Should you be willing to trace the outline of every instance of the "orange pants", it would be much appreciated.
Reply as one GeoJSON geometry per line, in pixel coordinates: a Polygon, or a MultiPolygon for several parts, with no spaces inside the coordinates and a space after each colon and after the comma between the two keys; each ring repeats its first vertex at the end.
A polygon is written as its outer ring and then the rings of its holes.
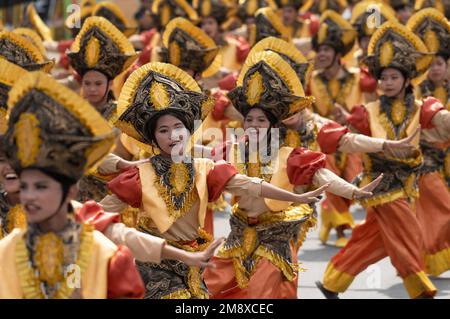
{"type": "Polygon", "coordinates": [[[415,298],[421,295],[432,295],[436,294],[436,289],[424,272],[423,251],[423,239],[418,221],[412,208],[406,199],[400,199],[389,203],[368,208],[365,222],[354,228],[350,239],[346,246],[337,253],[331,260],[324,275],[323,284],[326,289],[336,292],[343,292],[349,287],[355,276],[371,265],[388,256],[404,282],[405,287],[410,297],[415,298]]]}
{"type": "MultiPolygon", "coordinates": [[[[256,264],[256,268],[250,279],[246,288],[241,289],[237,283],[232,259],[228,258],[213,257],[210,262],[214,264],[215,268],[209,267],[203,272],[203,277],[212,299],[297,299],[298,274],[292,281],[287,280],[281,271],[266,258],[260,258],[256,264]]],[[[293,262],[297,263],[296,250],[292,244],[293,262]]]]}
{"type": "MultiPolygon", "coordinates": [[[[345,228],[353,228],[354,222],[349,210],[352,203],[350,200],[326,192],[326,199],[322,202],[321,217],[323,226],[330,228],[336,228],[340,226],[345,226],[345,228]]],[[[342,172],[336,165],[334,155],[327,155],[326,161],[327,163],[326,168],[330,170],[339,176],[350,182],[362,171],[362,161],[360,155],[356,154],[348,154],[345,166],[342,172]]]]}
{"type": "Polygon", "coordinates": [[[211,208],[207,208],[206,215],[205,214],[204,230],[210,234],[214,236],[214,212],[211,208]]]}
{"type": "Polygon", "coordinates": [[[425,266],[427,273],[437,276],[450,269],[450,192],[447,186],[441,176],[438,172],[423,175],[419,180],[419,188],[420,196],[416,203],[417,218],[420,224],[423,234],[425,249],[425,266]]]}

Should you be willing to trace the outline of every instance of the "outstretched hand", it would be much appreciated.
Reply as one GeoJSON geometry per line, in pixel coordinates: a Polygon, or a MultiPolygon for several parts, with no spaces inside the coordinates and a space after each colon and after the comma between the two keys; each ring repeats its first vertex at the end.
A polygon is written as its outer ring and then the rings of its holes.
{"type": "Polygon", "coordinates": [[[224,239],[225,238],[218,238],[220,239],[215,239],[208,247],[207,249],[201,252],[196,252],[192,253],[187,251],[187,255],[184,261],[187,265],[195,267],[200,267],[202,268],[206,267],[210,267],[214,268],[214,266],[211,262],[210,264],[209,261],[213,256],[216,249],[223,243],[224,239]]]}
{"type": "Polygon", "coordinates": [[[394,154],[397,152],[407,153],[411,154],[416,150],[415,146],[411,144],[412,142],[420,132],[421,130],[420,125],[414,132],[414,133],[407,137],[397,141],[391,140],[386,140],[383,145],[383,150],[389,153],[394,154]]]}
{"type": "Polygon", "coordinates": [[[379,185],[382,180],[384,175],[380,174],[377,178],[370,183],[363,187],[355,190],[353,194],[353,198],[358,200],[370,197],[373,195],[372,191],[379,185]]]}
{"type": "Polygon", "coordinates": [[[297,195],[296,203],[314,203],[320,201],[321,198],[319,196],[329,187],[330,183],[328,183],[313,191],[297,195]]]}

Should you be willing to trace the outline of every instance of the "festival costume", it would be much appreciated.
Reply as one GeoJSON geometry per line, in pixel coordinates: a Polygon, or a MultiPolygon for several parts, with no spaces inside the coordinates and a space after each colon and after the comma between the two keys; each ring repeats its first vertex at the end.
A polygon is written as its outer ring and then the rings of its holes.
{"type": "MultiPolygon", "coordinates": [[[[2,283],[0,290],[0,298],[97,298],[140,297],[143,292],[142,282],[136,270],[130,251],[125,247],[115,245],[89,224],[78,222],[73,214],[69,214],[66,226],[59,232],[41,232],[37,224],[29,224],[26,230],[17,228],[0,241],[0,279],[2,283]],[[75,281],[70,285],[71,278],[65,278],[65,267],[74,264],[79,267],[81,284],[78,288],[75,281]]],[[[32,169],[45,170],[77,181],[87,169],[98,162],[112,147],[115,137],[106,121],[86,102],[42,72],[33,72],[23,77],[15,83],[9,94],[9,127],[3,139],[7,146],[6,154],[15,170],[32,169]]]]}
{"type": "MultiPolygon", "coordinates": [[[[450,269],[450,138],[450,134],[447,126],[443,123],[437,127],[433,125],[423,132],[420,145],[424,158],[424,164],[419,173],[419,197],[416,203],[416,214],[423,231],[425,246],[425,264],[427,273],[437,276],[450,269]],[[447,131],[439,128],[447,127],[447,131]]],[[[432,8],[423,9],[411,17],[407,25],[410,30],[421,37],[427,46],[429,51],[448,58],[450,54],[450,24],[443,14],[432,8]]],[[[433,121],[438,121],[444,112],[448,113],[448,110],[438,113],[433,121]]],[[[445,108],[445,101],[436,97],[440,103],[436,103],[436,108],[443,104],[445,108]]],[[[432,82],[426,80],[419,85],[420,90],[424,87],[424,82],[432,82]]]]}
{"type": "MultiPolygon", "coordinates": [[[[335,79],[327,79],[324,72],[319,70],[313,72],[312,78],[310,84],[310,92],[316,99],[313,109],[318,115],[328,118],[333,119],[334,104],[338,103],[349,111],[355,105],[361,103],[362,95],[360,87],[360,75],[358,69],[348,69],[343,66],[339,71],[335,79]]],[[[333,48],[335,52],[345,56],[352,48],[354,44],[356,36],[356,32],[348,21],[344,20],[336,11],[326,10],[321,17],[321,25],[318,32],[313,38],[312,43],[316,53],[321,45],[327,45],[333,48]]],[[[321,217],[322,220],[320,234],[320,239],[323,243],[327,242],[330,230],[338,227],[351,228],[355,225],[349,209],[352,202],[327,193],[327,197],[322,204],[321,217]]],[[[327,168],[348,181],[352,181],[361,170],[361,160],[358,154],[344,154],[339,151],[327,156],[327,168]]],[[[347,239],[343,237],[336,240],[336,245],[341,247],[345,245],[347,239]]]]}
{"type": "MultiPolygon", "coordinates": [[[[262,198],[259,192],[246,196],[238,194],[230,221],[231,233],[212,261],[216,267],[205,270],[204,277],[207,285],[214,298],[296,298],[298,272],[297,251],[304,240],[309,229],[315,225],[315,211],[310,205],[272,200],[262,198]]],[[[270,113],[277,119],[281,120],[289,117],[312,104],[312,99],[305,96],[298,75],[281,56],[272,51],[261,51],[249,56],[239,77],[236,88],[228,93],[233,105],[245,116],[254,106],[270,113]]],[[[351,198],[355,188],[324,169],[326,155],[303,148],[294,148],[287,147],[275,148],[276,154],[262,155],[246,151],[247,142],[224,153],[227,159],[236,166],[239,173],[260,179],[291,192],[303,193],[313,185],[322,185],[332,180],[331,190],[340,195],[351,198]],[[257,159],[256,163],[249,163],[252,156],[257,159]]]]}
{"type": "MultiPolygon", "coordinates": [[[[72,66],[78,74],[82,77],[88,72],[92,70],[98,71],[106,76],[108,80],[112,80],[127,69],[136,59],[137,55],[133,47],[124,34],[119,31],[115,26],[103,17],[94,16],[86,19],[80,31],[74,41],[68,54],[69,59],[72,66]]],[[[82,202],[93,199],[98,202],[107,195],[107,190],[105,178],[98,174],[98,172],[94,172],[82,178],[80,182],[80,189],[78,200],[82,202]]],[[[108,99],[105,105],[97,109],[102,115],[106,119],[112,124],[117,118],[117,104],[109,92],[108,99]]]]}
{"type": "MultiPolygon", "coordinates": [[[[359,185],[365,185],[381,173],[385,176],[374,192],[374,197],[360,201],[367,210],[366,221],[354,228],[352,236],[346,246],[331,259],[323,278],[323,288],[333,292],[344,292],[353,281],[354,277],[370,265],[388,256],[402,280],[410,298],[433,296],[437,290],[426,275],[423,254],[424,242],[419,222],[411,202],[418,196],[416,181],[424,157],[418,148],[411,153],[393,151],[371,154],[363,154],[364,171],[358,178],[359,185]]],[[[443,129],[439,121],[441,117],[440,107],[433,100],[415,101],[413,95],[409,91],[402,102],[382,95],[379,100],[368,105],[354,108],[348,122],[362,133],[370,136],[397,140],[412,134],[420,123],[425,133],[427,129],[434,126],[438,129],[443,129]]],[[[374,33],[369,44],[367,63],[370,71],[378,79],[383,69],[390,67],[402,70],[415,83],[431,62],[431,57],[427,55],[426,47],[419,38],[405,27],[395,22],[386,22],[374,33]]],[[[418,137],[412,142],[418,147],[420,142],[418,137]]]]}

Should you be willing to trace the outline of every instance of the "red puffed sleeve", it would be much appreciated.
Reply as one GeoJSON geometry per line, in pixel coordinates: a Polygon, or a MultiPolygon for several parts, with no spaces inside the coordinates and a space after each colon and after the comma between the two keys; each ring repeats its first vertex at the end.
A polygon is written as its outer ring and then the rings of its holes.
{"type": "Polygon", "coordinates": [[[101,205],[94,201],[90,200],[83,204],[83,206],[76,213],[76,220],[80,222],[85,222],[94,226],[97,231],[104,232],[108,227],[111,224],[120,222],[120,218],[119,214],[113,213],[108,213],[104,211],[101,205]]]}
{"type": "Polygon", "coordinates": [[[155,34],[156,34],[157,31],[154,27],[153,29],[146,31],[140,33],[140,40],[142,41],[143,45],[143,46],[147,46],[150,42],[155,34]]]}
{"type": "Polygon", "coordinates": [[[109,261],[107,283],[108,288],[107,294],[107,298],[143,298],[145,291],[144,284],[139,273],[138,272],[135,265],[133,256],[128,248],[124,246],[118,246],[118,250],[109,261]]]}
{"type": "Polygon", "coordinates": [[[352,110],[351,115],[347,118],[347,122],[353,127],[359,131],[362,134],[369,136],[371,136],[370,125],[369,120],[368,113],[366,109],[363,105],[357,105],[352,108],[352,110]]]}
{"type": "Polygon", "coordinates": [[[215,104],[212,113],[214,120],[219,121],[224,119],[225,117],[224,113],[226,108],[230,105],[231,101],[227,98],[225,93],[221,90],[220,90],[211,95],[213,96],[215,100],[215,104]]]}
{"type": "Polygon", "coordinates": [[[329,154],[335,153],[338,147],[339,142],[342,136],[348,132],[349,132],[348,128],[344,127],[337,123],[333,121],[329,121],[324,125],[323,125],[318,134],[317,139],[322,152],[329,154]]]}
{"type": "Polygon", "coordinates": [[[251,47],[247,40],[244,37],[238,36],[237,39],[239,43],[237,46],[236,56],[236,60],[240,63],[243,64],[246,59],[250,51],[251,47]]]}
{"type": "Polygon", "coordinates": [[[302,147],[298,147],[293,150],[289,156],[287,162],[287,173],[290,183],[294,185],[308,185],[312,184],[312,180],[316,172],[320,169],[325,167],[326,161],[326,154],[319,152],[315,152],[308,149],[302,147]]]}
{"type": "Polygon", "coordinates": [[[375,91],[377,87],[377,82],[375,78],[370,74],[366,68],[361,68],[359,85],[362,92],[366,92],[370,93],[375,92],[375,91]]]}
{"type": "Polygon", "coordinates": [[[66,55],[66,50],[70,48],[70,47],[74,41],[75,40],[71,39],[69,40],[63,40],[58,42],[58,44],[57,48],[60,54],[60,58],[58,62],[59,65],[66,69],[69,69],[70,61],[67,54],[66,55]]]}
{"type": "Polygon", "coordinates": [[[434,97],[428,97],[423,100],[422,109],[421,107],[420,121],[421,127],[424,129],[430,129],[434,127],[432,123],[432,119],[437,112],[441,111],[444,107],[442,103],[437,99],[434,97]]]}
{"type": "Polygon", "coordinates": [[[131,167],[124,169],[122,173],[110,181],[107,185],[110,191],[116,195],[120,200],[128,204],[133,207],[138,208],[141,206],[142,198],[142,192],[139,171],[138,167],[131,167]]]}
{"type": "Polygon", "coordinates": [[[219,81],[218,82],[218,87],[222,90],[230,91],[236,87],[236,83],[238,75],[237,71],[229,74],[224,77],[219,81]]]}
{"type": "Polygon", "coordinates": [[[215,164],[213,168],[209,172],[207,177],[208,197],[208,202],[214,202],[219,198],[223,191],[226,185],[231,178],[237,174],[237,169],[232,165],[224,161],[220,161],[215,164]]]}

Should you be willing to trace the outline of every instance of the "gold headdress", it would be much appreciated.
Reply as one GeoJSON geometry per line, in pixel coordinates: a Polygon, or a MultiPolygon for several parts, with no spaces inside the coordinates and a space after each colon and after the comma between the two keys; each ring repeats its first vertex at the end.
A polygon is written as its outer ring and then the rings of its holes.
{"type": "Polygon", "coordinates": [[[382,70],[391,67],[402,71],[413,83],[420,82],[420,78],[428,68],[433,56],[429,54],[427,48],[420,38],[404,26],[397,22],[389,21],[381,26],[373,35],[369,43],[368,52],[368,56],[364,62],[369,67],[369,71],[379,80],[382,70]]]}
{"type": "Polygon", "coordinates": [[[13,32],[4,31],[0,31],[0,58],[3,58],[29,71],[41,70],[48,72],[54,64],[54,62],[46,60],[40,50],[28,40],[21,35],[13,32]]]}
{"type": "Polygon", "coordinates": [[[326,11],[327,10],[332,10],[341,13],[348,7],[348,4],[346,0],[307,0],[302,6],[300,9],[300,12],[303,13],[309,12],[315,14],[320,15],[326,11]]]}
{"type": "Polygon", "coordinates": [[[212,106],[212,102],[207,95],[203,94],[195,80],[182,70],[173,65],[164,63],[154,62],[142,66],[131,74],[125,83],[121,92],[118,102],[118,119],[115,124],[124,133],[130,136],[140,142],[149,145],[152,143],[147,132],[149,123],[161,115],[173,113],[179,114],[184,120],[185,125],[192,133],[194,129],[194,121],[202,119],[207,115],[212,106]]]}
{"type": "Polygon", "coordinates": [[[106,75],[109,79],[113,79],[119,74],[127,69],[134,61],[138,57],[132,45],[124,34],[119,31],[112,23],[102,17],[93,16],[87,19],[72,45],[68,55],[71,64],[76,71],[82,76],[89,70],[96,70],[106,75]]]}
{"type": "Polygon", "coordinates": [[[9,93],[8,105],[9,121],[8,129],[4,137],[6,154],[17,171],[27,168],[33,168],[44,169],[69,178],[76,181],[90,168],[110,152],[115,140],[115,135],[106,120],[88,103],[71,90],[62,85],[43,72],[30,72],[16,82],[9,93]]]}
{"type": "Polygon", "coordinates": [[[48,27],[42,20],[36,10],[32,2],[27,6],[26,11],[24,17],[23,23],[23,27],[31,28],[35,30],[44,41],[52,41],[52,35],[51,31],[48,27]]]}
{"type": "Polygon", "coordinates": [[[164,61],[170,63],[183,69],[189,69],[197,73],[201,73],[207,69],[212,74],[216,73],[207,68],[211,67],[217,67],[217,65],[211,65],[217,55],[219,50],[214,41],[201,29],[193,25],[189,20],[182,18],[175,18],[167,25],[163,35],[163,48],[162,53],[164,61]]]}
{"type": "Polygon", "coordinates": [[[45,57],[47,54],[46,50],[44,46],[43,42],[37,33],[37,32],[32,29],[28,28],[17,28],[12,31],[12,32],[18,34],[22,36],[29,41],[36,47],[37,47],[43,56],[45,57]]]}
{"type": "Polygon", "coordinates": [[[65,27],[70,30],[71,30],[74,37],[78,34],[86,19],[92,15],[93,10],[94,6],[91,5],[87,6],[81,7],[81,10],[79,12],[77,11],[68,16],[65,21],[65,27]]]}
{"type": "Polygon", "coordinates": [[[137,31],[137,27],[130,25],[127,19],[122,12],[119,6],[114,3],[107,1],[102,1],[93,7],[92,12],[92,16],[98,16],[103,17],[113,24],[113,25],[128,37],[132,35],[137,31]]]}
{"type": "Polygon", "coordinates": [[[300,80],[296,73],[282,57],[273,51],[264,51],[260,52],[256,52],[248,57],[242,69],[237,81],[237,87],[229,92],[228,96],[240,113],[245,116],[251,109],[256,107],[268,112],[276,119],[280,121],[289,117],[309,106],[313,101],[313,97],[306,97],[300,80]]]}
{"type": "Polygon", "coordinates": [[[278,8],[277,4],[276,4],[275,0],[239,0],[238,5],[238,9],[237,14],[242,21],[244,23],[246,19],[254,16],[257,10],[261,9],[259,8],[269,7],[274,10],[277,10],[278,8]]]}
{"type": "Polygon", "coordinates": [[[296,47],[296,46],[281,39],[273,37],[269,37],[257,42],[248,55],[251,55],[257,52],[266,51],[271,51],[275,52],[281,56],[284,60],[288,62],[290,66],[294,69],[302,84],[302,86],[305,86],[306,80],[309,78],[313,68],[313,63],[307,60],[304,56],[296,47]]]}
{"type": "Polygon", "coordinates": [[[395,11],[388,5],[378,0],[368,0],[357,3],[353,8],[350,22],[354,27],[358,34],[358,38],[369,37],[373,34],[380,25],[389,20],[397,20],[395,11]]]}
{"type": "Polygon", "coordinates": [[[193,0],[193,8],[197,11],[198,15],[201,19],[205,18],[210,17],[214,18],[222,29],[226,29],[227,26],[230,25],[231,21],[236,12],[236,8],[230,1],[222,0],[193,0]]]}
{"type": "Polygon", "coordinates": [[[443,56],[445,60],[450,59],[450,23],[441,12],[433,8],[425,8],[413,15],[408,21],[407,26],[413,33],[418,35],[423,41],[423,42],[427,47],[429,52],[443,56]]]}
{"type": "Polygon", "coordinates": [[[198,21],[198,14],[186,0],[154,0],[151,9],[152,13],[158,16],[160,25],[164,27],[173,19],[177,17],[183,17],[195,23],[198,21]]]}
{"type": "Polygon", "coordinates": [[[341,53],[343,55],[347,54],[353,47],[356,37],[356,31],[349,22],[342,17],[339,13],[331,10],[327,10],[321,15],[319,31],[314,36],[312,40],[313,49],[317,51],[321,45],[327,45],[335,49],[337,53],[341,53]]]}
{"type": "Polygon", "coordinates": [[[290,41],[290,32],[288,28],[284,25],[279,15],[274,10],[269,7],[258,9],[255,14],[256,36],[255,41],[257,42],[267,37],[271,36],[281,38],[287,41],[290,41]]]}
{"type": "Polygon", "coordinates": [[[414,10],[417,12],[423,9],[428,8],[433,8],[439,11],[444,14],[445,12],[445,8],[444,1],[442,0],[416,0],[414,6],[414,10]]]}
{"type": "Polygon", "coordinates": [[[4,134],[6,130],[7,126],[6,118],[7,110],[7,102],[10,90],[14,83],[27,74],[27,71],[23,69],[17,65],[11,63],[4,59],[0,59],[0,134],[4,134]]]}

